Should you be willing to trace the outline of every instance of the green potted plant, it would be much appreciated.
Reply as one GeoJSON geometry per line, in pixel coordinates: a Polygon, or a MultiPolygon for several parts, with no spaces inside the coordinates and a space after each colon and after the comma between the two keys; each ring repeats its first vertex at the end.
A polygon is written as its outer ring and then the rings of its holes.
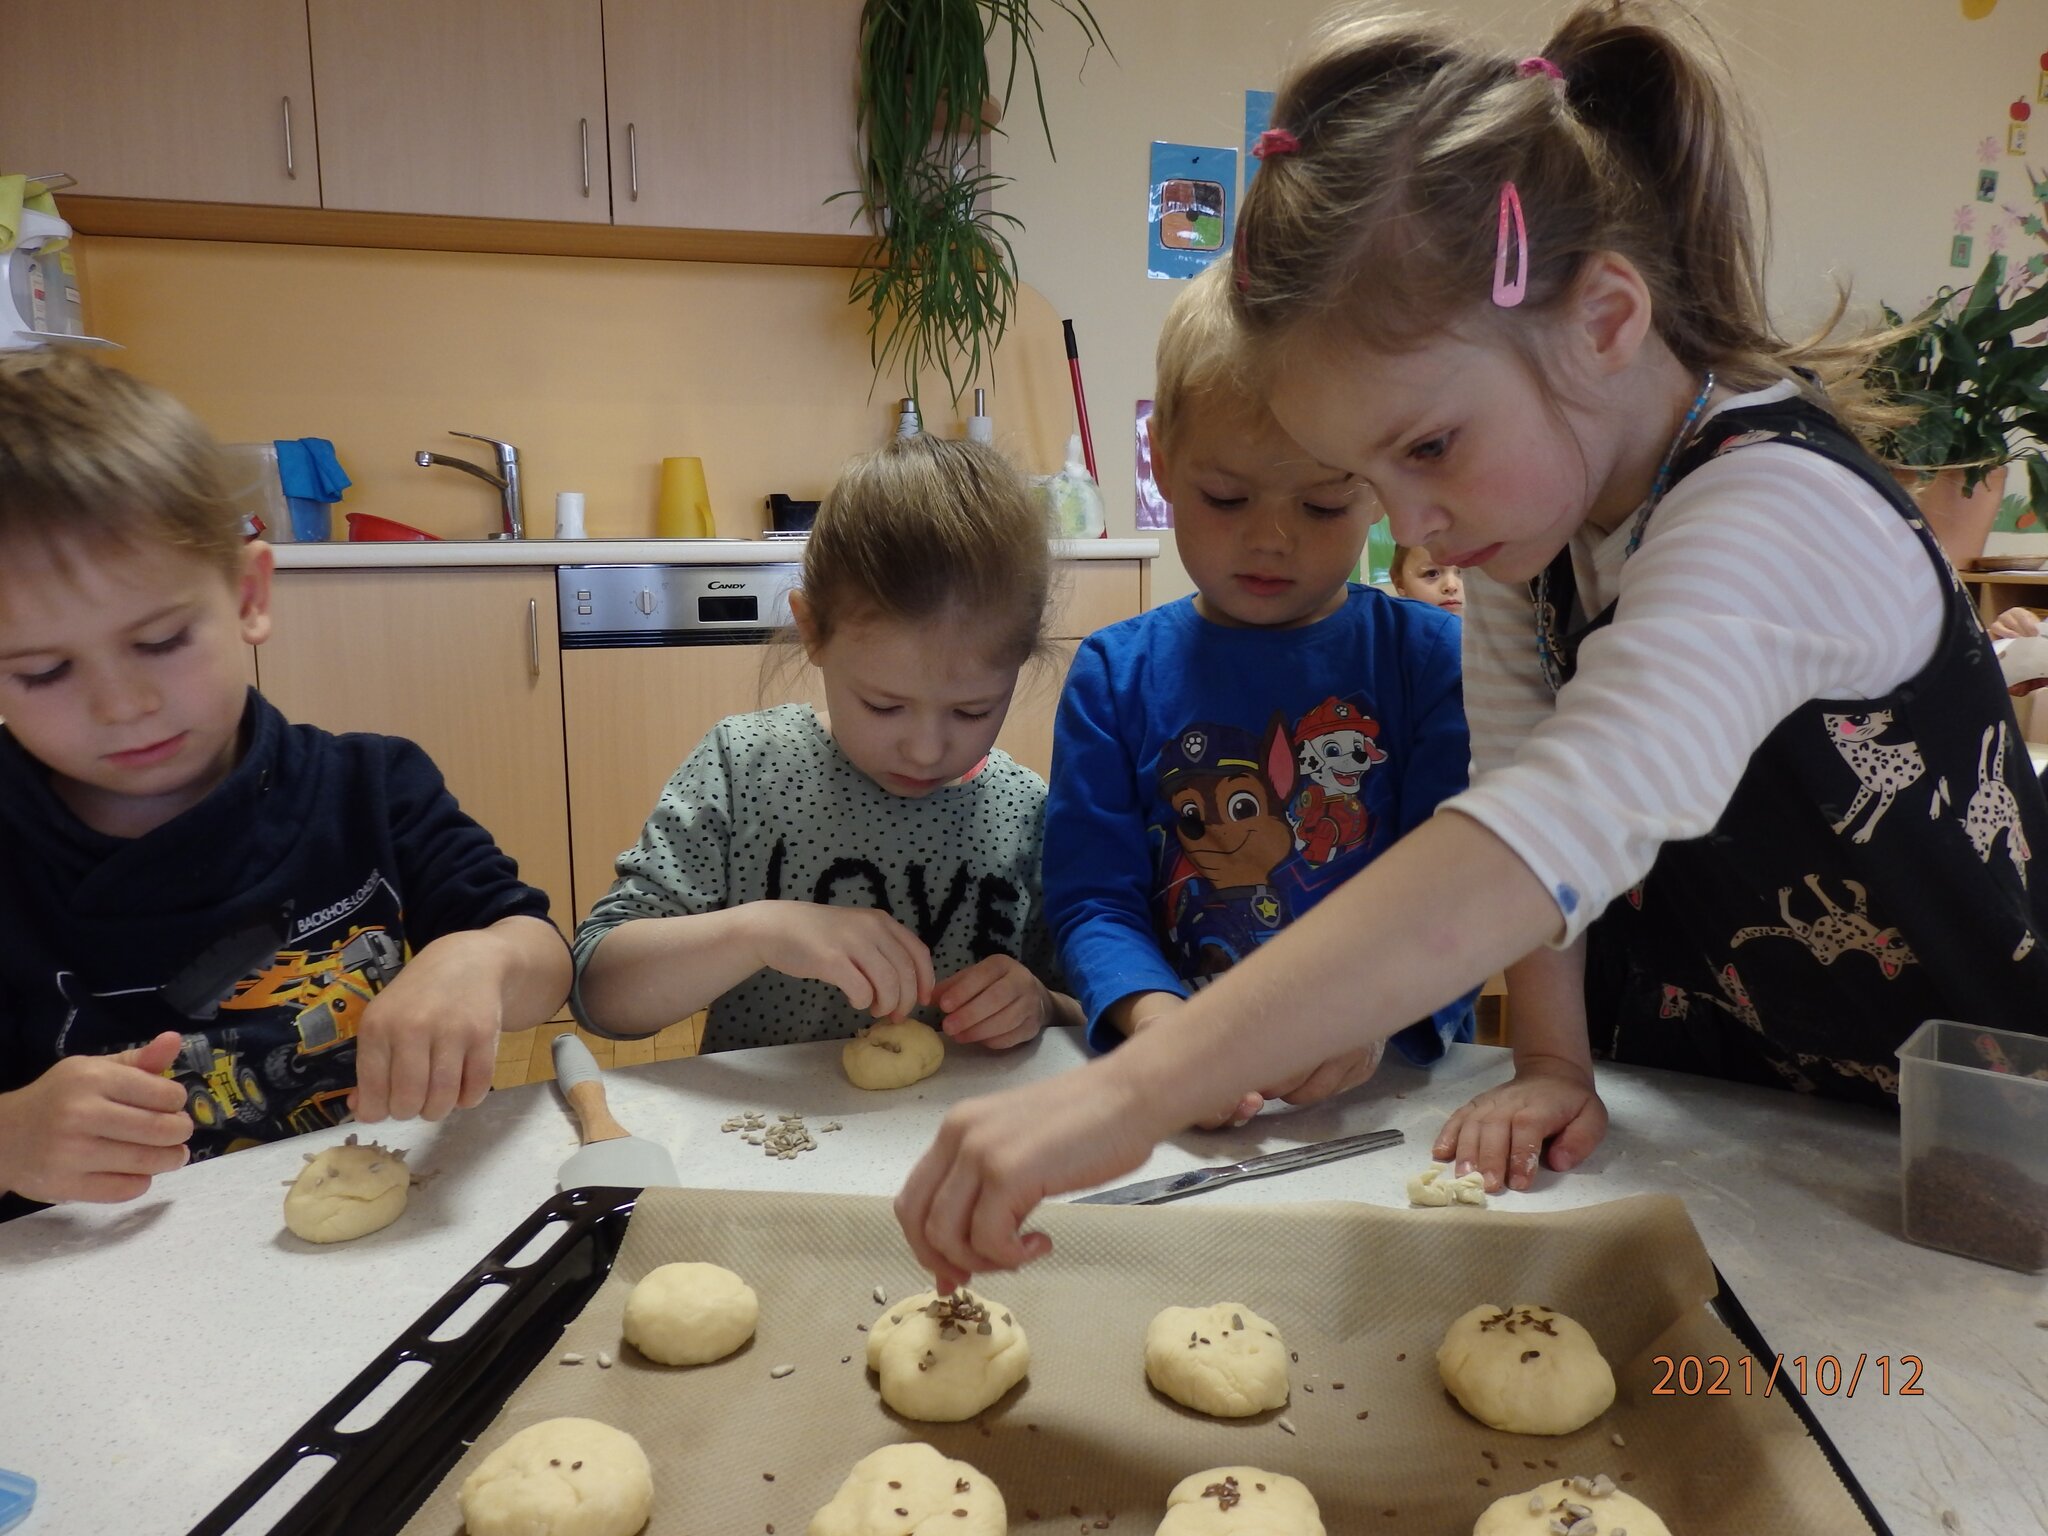
{"type": "Polygon", "coordinates": [[[1909,416],[1882,439],[1879,451],[1905,478],[1952,561],[1959,564],[1980,556],[1998,511],[2008,464],[2024,458],[2035,509],[2048,513],[2048,346],[2019,335],[2048,321],[2048,283],[2021,293],[2019,282],[2008,282],[2006,256],[1996,253],[1967,292],[1946,288],[1910,322],[1885,306],[1885,320],[1902,333],[1873,362],[1866,382],[1909,416]]]}
{"type": "Polygon", "coordinates": [[[867,0],[862,9],[857,74],[857,125],[861,159],[860,186],[840,196],[856,196],[874,240],[851,286],[849,301],[867,307],[875,376],[900,368],[904,394],[917,398],[921,374],[936,369],[955,402],[981,373],[1015,312],[1016,271],[1010,232],[1020,226],[1016,217],[992,209],[990,195],[1006,183],[982,162],[980,134],[997,126],[1022,64],[1028,66],[1042,130],[1052,145],[1034,48],[1047,11],[1055,7],[1076,22],[1089,44],[1108,44],[1084,0],[1031,0],[867,0]],[[993,96],[988,51],[998,41],[1008,47],[1009,68],[999,105],[993,96]]]}

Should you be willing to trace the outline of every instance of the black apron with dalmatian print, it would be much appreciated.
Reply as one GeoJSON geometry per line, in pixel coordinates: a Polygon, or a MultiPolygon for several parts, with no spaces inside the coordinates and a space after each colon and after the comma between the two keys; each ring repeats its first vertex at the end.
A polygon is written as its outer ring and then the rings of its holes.
{"type": "MultiPolygon", "coordinates": [[[[1754,754],[1722,816],[1705,837],[1665,845],[1645,881],[1610,905],[1588,932],[1587,1007],[1594,1048],[1607,1057],[1868,1102],[1896,1103],[1896,1050],[1925,1018],[1941,1017],[2038,1034],[2048,1029],[2048,876],[2030,867],[2033,851],[2048,848],[2048,814],[1994,654],[1970,600],[1905,491],[1819,408],[1795,400],[1730,410],[1712,418],[1674,464],[1674,481],[1720,452],[1770,440],[1820,453],[1873,485],[1918,534],[1948,593],[1941,638],[1929,665],[1885,699],[1807,701],[1781,721],[1754,754]]],[[[1554,614],[1574,614],[1574,577],[1568,550],[1548,572],[1554,614]]],[[[1572,676],[1581,642],[1614,615],[1612,607],[1556,645],[1565,679],[1572,676]]]]}

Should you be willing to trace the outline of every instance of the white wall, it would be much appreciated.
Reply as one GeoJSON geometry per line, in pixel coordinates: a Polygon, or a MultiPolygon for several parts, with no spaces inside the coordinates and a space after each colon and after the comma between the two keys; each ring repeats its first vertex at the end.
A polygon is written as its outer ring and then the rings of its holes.
{"type": "MultiPolygon", "coordinates": [[[[2034,97],[2039,55],[2048,49],[2048,0],[1997,0],[1989,18],[1966,21],[1959,0],[1697,0],[1697,8],[1726,50],[1762,133],[1776,219],[1772,296],[1786,330],[1798,329],[1827,310],[1831,272],[1853,282],[1854,298],[1914,308],[1942,284],[1963,276],[1946,265],[1954,211],[1973,199],[1979,141],[2004,129],[2008,101],[2034,97]]],[[[1145,189],[1151,140],[1241,147],[1244,90],[1274,87],[1293,43],[1327,7],[1319,0],[1090,0],[1118,59],[1097,52],[1083,66],[1078,31],[1046,0],[1047,30],[1038,48],[1059,160],[1049,158],[1026,91],[1014,101],[994,163],[1016,181],[999,203],[1026,224],[1016,243],[1021,276],[1076,322],[1111,533],[1133,527],[1132,403],[1151,394],[1153,344],[1176,285],[1144,277],[1145,189]]],[[[1438,9],[1531,53],[1565,6],[1558,1],[1439,0],[1438,9]]],[[[1155,601],[1189,590],[1170,544],[1158,567],[1155,601]]],[[[2001,201],[2022,196],[2025,162],[2000,154],[2001,201]]],[[[2033,163],[2048,166],[2048,103],[2035,103],[2033,163]]],[[[1988,255],[1981,204],[1975,262],[1988,255]]]]}

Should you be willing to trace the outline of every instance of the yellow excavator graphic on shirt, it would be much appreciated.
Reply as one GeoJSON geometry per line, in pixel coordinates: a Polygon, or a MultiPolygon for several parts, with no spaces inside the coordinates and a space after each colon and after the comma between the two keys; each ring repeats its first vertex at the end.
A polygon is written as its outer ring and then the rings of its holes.
{"type": "Polygon", "coordinates": [[[321,1054],[354,1037],[362,1010],[397,974],[405,962],[401,947],[381,926],[355,930],[339,945],[323,951],[279,951],[267,969],[238,983],[232,995],[221,1005],[223,1013],[239,1010],[268,1011],[297,1004],[293,1022],[298,1035],[297,1044],[278,1053],[303,1058],[321,1054]]]}

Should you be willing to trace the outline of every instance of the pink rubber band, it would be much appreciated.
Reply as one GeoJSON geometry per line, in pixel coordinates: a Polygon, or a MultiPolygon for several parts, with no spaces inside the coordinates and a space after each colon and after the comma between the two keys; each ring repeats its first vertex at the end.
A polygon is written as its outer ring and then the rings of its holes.
{"type": "Polygon", "coordinates": [[[1529,258],[1526,224],[1518,191],[1512,180],[1501,184],[1496,258],[1492,294],[1493,301],[1498,307],[1509,308],[1519,305],[1525,298],[1528,286],[1529,258]],[[1511,218],[1513,229],[1513,242],[1517,259],[1516,276],[1511,283],[1507,277],[1511,218]]]}
{"type": "Polygon", "coordinates": [[[1516,67],[1518,76],[1525,78],[1540,74],[1555,82],[1562,84],[1564,79],[1563,72],[1556,64],[1540,56],[1530,56],[1519,61],[1516,67]]]}
{"type": "Polygon", "coordinates": [[[1301,145],[1295,133],[1283,128],[1268,128],[1261,133],[1252,151],[1253,156],[1262,160],[1299,152],[1301,145]]]}

